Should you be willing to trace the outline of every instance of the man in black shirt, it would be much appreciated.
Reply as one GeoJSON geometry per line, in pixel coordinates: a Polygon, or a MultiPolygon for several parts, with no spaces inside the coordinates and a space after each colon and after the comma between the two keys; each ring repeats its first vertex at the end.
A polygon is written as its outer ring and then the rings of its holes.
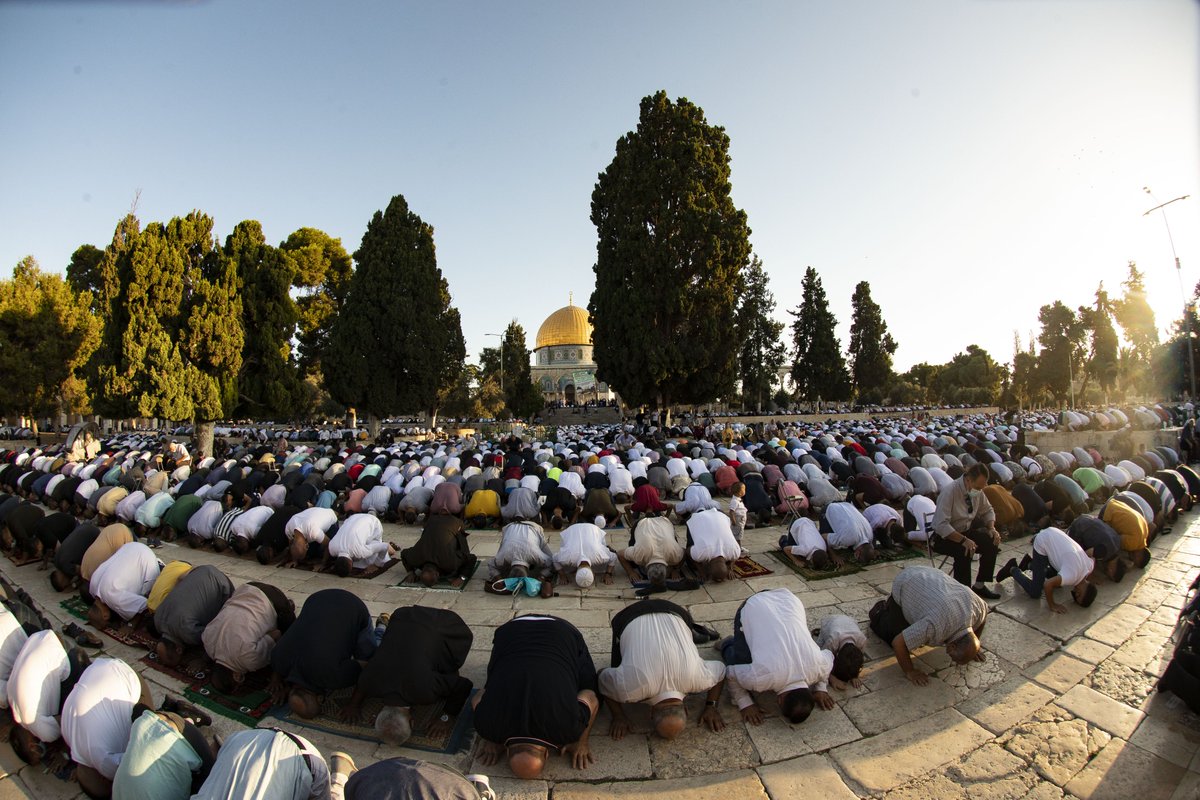
{"type": "Polygon", "coordinates": [[[429,607],[411,606],[397,608],[391,615],[378,649],[363,668],[354,693],[342,711],[343,720],[350,721],[359,718],[362,701],[375,697],[381,698],[385,706],[376,719],[376,729],[385,743],[399,746],[411,736],[411,707],[444,701],[443,721],[461,710],[473,687],[472,681],[458,675],[471,647],[473,635],[461,617],[449,610],[429,607]]]}
{"type": "Polygon", "coordinates": [[[598,710],[597,676],[590,653],[580,632],[566,620],[543,616],[524,616],[496,628],[485,688],[475,697],[475,728],[484,743],[479,759],[484,766],[495,763],[505,753],[511,770],[518,778],[535,779],[542,773],[551,750],[570,756],[575,769],[585,769],[593,760],[587,741],[598,710]]]}
{"type": "Polygon", "coordinates": [[[469,547],[462,519],[447,515],[433,515],[428,518],[418,541],[414,546],[401,551],[400,558],[410,575],[419,578],[424,585],[433,586],[441,576],[452,576],[450,584],[456,588],[461,586],[476,560],[469,547]]]}

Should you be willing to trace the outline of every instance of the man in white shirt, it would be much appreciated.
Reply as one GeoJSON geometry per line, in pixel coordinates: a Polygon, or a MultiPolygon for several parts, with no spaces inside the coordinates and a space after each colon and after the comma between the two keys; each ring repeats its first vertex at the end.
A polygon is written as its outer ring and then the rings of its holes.
{"type": "Polygon", "coordinates": [[[855,560],[861,564],[868,564],[874,559],[873,534],[871,525],[862,513],[850,502],[837,502],[827,505],[822,518],[822,531],[828,534],[828,544],[831,549],[852,549],[855,560]]]}
{"type": "Polygon", "coordinates": [[[676,537],[675,527],[667,517],[652,516],[639,519],[634,525],[630,535],[630,542],[623,555],[627,561],[643,568],[651,585],[657,587],[664,587],[669,573],[683,561],[685,554],[676,537]]]}
{"type": "Polygon", "coordinates": [[[503,528],[501,542],[496,554],[488,562],[488,583],[496,581],[499,577],[520,577],[531,576],[543,580],[549,577],[554,561],[554,553],[551,551],[542,528],[534,522],[523,521],[510,523],[503,528]],[[511,574],[518,567],[520,576],[511,574]]]}
{"type": "Polygon", "coordinates": [[[611,667],[598,673],[600,692],[613,716],[610,735],[618,741],[629,731],[629,723],[623,708],[623,703],[648,703],[651,707],[651,718],[657,734],[664,739],[675,739],[686,726],[686,712],[683,702],[686,694],[707,691],[706,705],[699,722],[717,733],[725,727],[717,706],[724,682],[725,668],[722,662],[702,660],[695,647],[695,634],[708,635],[682,607],[665,600],[648,599],[626,607],[612,619],[613,639],[611,667]]]}
{"type": "Polygon", "coordinates": [[[289,552],[284,564],[297,563],[307,560],[321,558],[324,554],[324,546],[332,529],[337,523],[337,513],[330,508],[310,507],[292,516],[285,525],[285,534],[290,541],[289,552]]]}
{"type": "Polygon", "coordinates": [[[54,631],[45,629],[30,636],[15,660],[6,688],[6,698],[15,723],[10,739],[13,749],[22,760],[31,764],[39,763],[45,749],[42,745],[53,743],[62,737],[59,719],[63,701],[88,664],[88,657],[80,650],[74,647],[69,654],[54,631]]]}
{"type": "Polygon", "coordinates": [[[715,509],[719,506],[713,499],[709,490],[701,483],[692,483],[684,491],[682,500],[675,505],[674,512],[679,522],[684,523],[692,514],[711,509],[715,509]]]}
{"type": "Polygon", "coordinates": [[[780,548],[794,560],[798,558],[806,561],[813,569],[824,570],[830,563],[830,556],[825,538],[820,532],[815,522],[809,518],[801,517],[792,523],[788,533],[779,539],[780,548]]]}
{"type": "Polygon", "coordinates": [[[4,606],[0,604],[0,709],[8,709],[7,683],[12,672],[14,664],[29,637],[15,616],[4,606]]]}
{"type": "Polygon", "coordinates": [[[819,648],[831,652],[834,657],[833,665],[829,681],[831,687],[840,690],[845,689],[848,685],[859,689],[863,683],[858,677],[863,664],[866,638],[856,621],[847,615],[841,614],[833,614],[822,619],[820,627],[812,632],[819,648]]]}
{"type": "Polygon", "coordinates": [[[329,558],[333,561],[332,571],[340,577],[347,577],[353,569],[365,569],[369,567],[382,567],[396,555],[393,545],[382,540],[382,525],[376,516],[366,513],[352,514],[342,524],[337,532],[329,542],[328,549],[329,558]]]}
{"type": "Polygon", "coordinates": [[[763,712],[750,695],[751,691],[776,693],[782,715],[789,723],[798,724],[807,719],[815,704],[828,711],[835,706],[826,689],[834,661],[833,654],[818,647],[809,630],[804,605],[790,590],[781,588],[758,593],[748,598],[739,609],[734,619],[734,635],[721,643],[730,693],[744,720],[754,725],[762,724],[763,712]]]}
{"type": "Polygon", "coordinates": [[[129,741],[134,706],[139,703],[152,708],[150,691],[144,680],[123,661],[102,657],[87,667],[63,704],[61,718],[62,737],[69,747],[72,760],[77,763],[76,778],[82,787],[93,796],[106,796],[129,741]]]}
{"type": "Polygon", "coordinates": [[[997,574],[1002,579],[1009,576],[1035,601],[1044,594],[1049,609],[1055,613],[1064,613],[1067,609],[1055,601],[1054,591],[1062,585],[1068,588],[1075,603],[1085,609],[1093,603],[1098,591],[1096,586],[1089,579],[1095,568],[1095,562],[1080,545],[1059,528],[1049,527],[1035,535],[1032,542],[1031,577],[1027,577],[1014,558],[1010,559],[997,574]]]}
{"type": "Polygon", "coordinates": [[[687,523],[687,539],[690,559],[696,566],[702,578],[710,579],[716,582],[722,582],[728,578],[731,563],[741,556],[742,550],[733,534],[730,519],[718,509],[712,509],[691,515],[687,523]]]}
{"type": "Polygon", "coordinates": [[[573,576],[576,583],[580,588],[589,588],[594,582],[596,569],[602,570],[602,582],[607,585],[612,583],[612,573],[616,560],[616,555],[608,548],[602,529],[593,523],[576,523],[561,532],[561,547],[553,559],[555,567],[559,570],[559,583],[565,585],[573,576]]]}
{"type": "Polygon", "coordinates": [[[88,612],[88,623],[102,630],[110,624],[114,610],[122,620],[132,623],[147,610],[149,594],[162,569],[162,565],[149,547],[141,542],[130,542],[123,545],[97,568],[90,579],[88,591],[95,600],[88,612]]]}

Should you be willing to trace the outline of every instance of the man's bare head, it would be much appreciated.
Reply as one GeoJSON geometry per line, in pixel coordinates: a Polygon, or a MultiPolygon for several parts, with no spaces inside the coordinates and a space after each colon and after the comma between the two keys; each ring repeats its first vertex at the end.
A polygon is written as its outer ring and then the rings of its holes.
{"type": "Polygon", "coordinates": [[[968,630],[957,638],[946,645],[946,653],[956,664],[963,665],[977,658],[980,651],[980,643],[978,637],[973,630],[968,630]]]}
{"type": "Polygon", "coordinates": [[[651,719],[656,733],[663,739],[672,740],[681,734],[686,727],[686,710],[681,700],[668,699],[654,705],[651,710],[651,719]]]}
{"type": "Polygon", "coordinates": [[[721,557],[717,557],[710,560],[707,565],[708,578],[718,583],[725,581],[729,575],[729,569],[728,564],[725,559],[721,557]]]}
{"type": "Polygon", "coordinates": [[[507,748],[509,765],[510,769],[517,778],[528,780],[538,778],[542,773],[548,759],[548,749],[543,746],[530,743],[513,744],[507,748]]]}

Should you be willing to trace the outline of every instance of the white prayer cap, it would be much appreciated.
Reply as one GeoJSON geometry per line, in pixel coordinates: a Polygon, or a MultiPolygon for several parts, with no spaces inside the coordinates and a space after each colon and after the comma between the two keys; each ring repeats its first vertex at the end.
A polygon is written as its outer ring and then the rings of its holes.
{"type": "Polygon", "coordinates": [[[579,588],[590,588],[594,583],[594,574],[590,567],[583,566],[576,571],[575,582],[579,588]]]}
{"type": "Polygon", "coordinates": [[[602,514],[595,517],[594,524],[598,527],[602,529],[604,528],[607,522],[606,518],[602,514]]]}

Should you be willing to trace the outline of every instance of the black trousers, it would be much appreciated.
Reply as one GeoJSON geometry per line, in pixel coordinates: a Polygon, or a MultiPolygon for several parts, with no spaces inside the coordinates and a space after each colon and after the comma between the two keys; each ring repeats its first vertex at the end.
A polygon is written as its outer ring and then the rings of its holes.
{"type": "MultiPolygon", "coordinates": [[[[998,550],[998,546],[994,544],[986,526],[981,523],[977,523],[963,535],[975,542],[980,559],[980,564],[976,580],[982,582],[993,581],[998,550]]],[[[951,556],[953,560],[953,575],[956,581],[965,585],[971,585],[971,565],[972,559],[961,542],[951,542],[933,533],[931,537],[932,552],[951,556]]]]}

